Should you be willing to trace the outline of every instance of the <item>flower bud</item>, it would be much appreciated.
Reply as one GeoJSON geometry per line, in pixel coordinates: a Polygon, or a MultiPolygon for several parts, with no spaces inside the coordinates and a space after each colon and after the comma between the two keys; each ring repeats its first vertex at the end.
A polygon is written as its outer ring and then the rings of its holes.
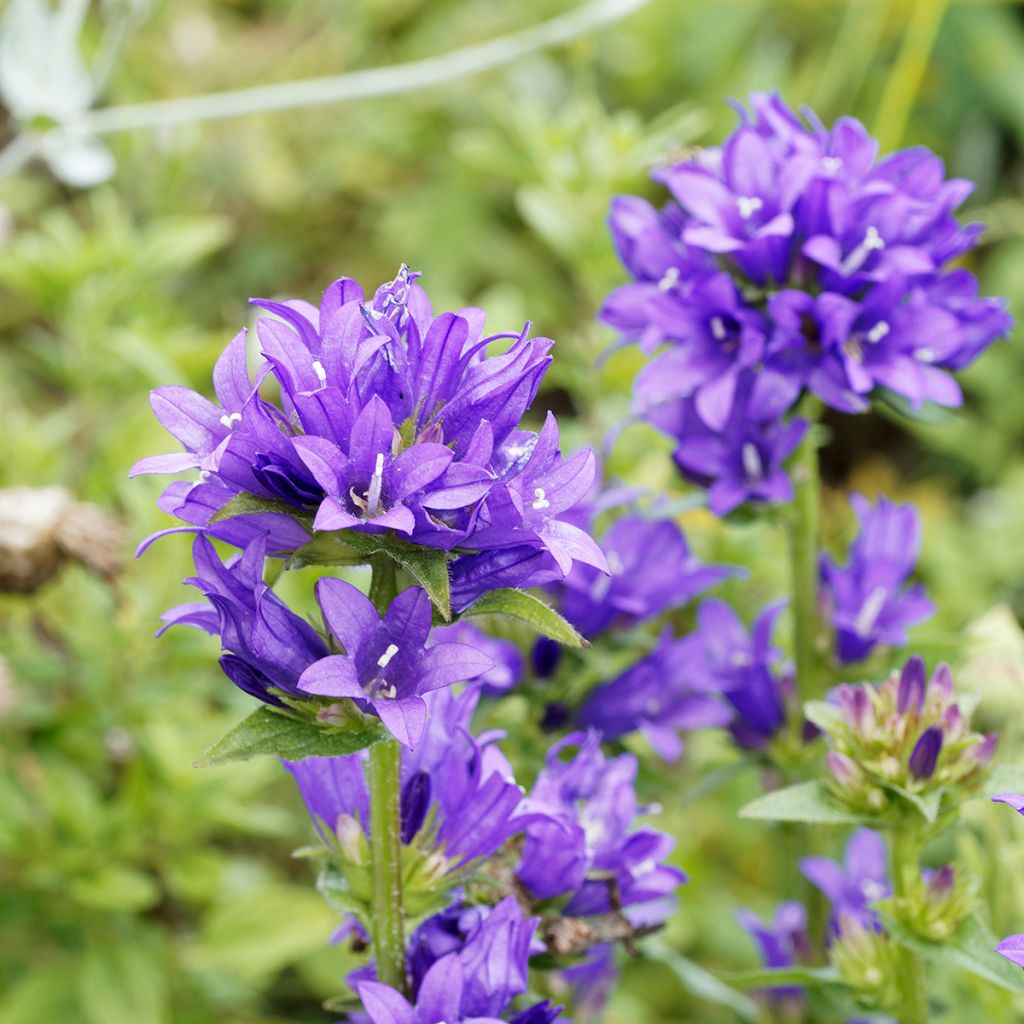
{"type": "Polygon", "coordinates": [[[912,776],[916,779],[929,779],[934,773],[943,743],[943,733],[941,728],[933,726],[925,730],[919,738],[910,756],[908,764],[912,776]]]}
{"type": "Polygon", "coordinates": [[[905,715],[912,708],[916,713],[920,713],[924,702],[926,673],[923,659],[918,655],[914,655],[908,661],[901,672],[898,691],[897,710],[901,715],[905,715]]]}

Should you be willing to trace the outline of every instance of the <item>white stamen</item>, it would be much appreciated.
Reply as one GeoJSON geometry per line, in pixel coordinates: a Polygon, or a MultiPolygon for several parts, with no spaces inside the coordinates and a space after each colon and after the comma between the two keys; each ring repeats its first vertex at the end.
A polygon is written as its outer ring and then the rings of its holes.
{"type": "Polygon", "coordinates": [[[384,466],[384,453],[378,453],[376,460],[375,469],[368,488],[367,495],[367,511],[371,517],[376,516],[379,510],[379,505],[382,487],[382,478],[384,466]]]}
{"type": "Polygon", "coordinates": [[[729,657],[729,662],[732,667],[739,668],[743,668],[748,667],[753,664],[753,660],[752,655],[748,652],[740,650],[732,653],[729,657]]]}
{"type": "Polygon", "coordinates": [[[887,887],[882,883],[872,880],[865,880],[861,885],[861,892],[867,899],[872,901],[883,898],[888,894],[887,887]]]}
{"type": "Polygon", "coordinates": [[[759,211],[763,208],[763,201],[758,197],[749,197],[741,196],[737,198],[737,205],[740,215],[744,220],[748,219],[755,213],[759,211]]]}
{"type": "Polygon", "coordinates": [[[220,423],[230,430],[234,423],[241,421],[243,415],[239,412],[234,412],[229,414],[225,414],[220,417],[220,423]]]}
{"type": "Polygon", "coordinates": [[[388,647],[378,660],[377,663],[380,668],[386,668],[395,655],[399,652],[399,647],[393,643],[388,645],[388,647]]]}
{"type": "Polygon", "coordinates": [[[936,353],[934,349],[927,347],[922,347],[915,350],[914,355],[923,362],[928,363],[934,362],[936,358],[936,353]]]}
{"type": "Polygon", "coordinates": [[[546,498],[546,493],[544,488],[539,487],[535,489],[535,499],[532,503],[532,508],[535,510],[542,510],[550,507],[550,503],[546,498]]]}
{"type": "Polygon", "coordinates": [[[888,593],[886,587],[878,586],[869,594],[855,620],[854,629],[857,635],[863,638],[869,634],[884,606],[888,593]]]}
{"type": "Polygon", "coordinates": [[[890,333],[891,328],[888,322],[884,321],[879,321],[867,332],[866,337],[869,342],[876,343],[886,337],[890,333]]]}
{"type": "Polygon", "coordinates": [[[210,476],[210,471],[206,470],[200,470],[198,475],[199,477],[199,482],[204,482],[208,480],[210,476]]]}
{"type": "Polygon", "coordinates": [[[762,478],[764,473],[764,469],[762,460],[759,451],[753,442],[745,442],[742,447],[741,451],[743,468],[746,476],[749,480],[758,480],[762,478]]]}
{"type": "Polygon", "coordinates": [[[841,272],[846,276],[856,273],[865,263],[871,252],[884,249],[885,243],[874,226],[868,226],[863,240],[843,261],[840,268],[841,272]]]}
{"type": "Polygon", "coordinates": [[[661,708],[661,704],[657,699],[652,697],[645,702],[644,709],[645,714],[652,717],[658,714],[661,708]]]}
{"type": "Polygon", "coordinates": [[[393,685],[382,686],[377,695],[378,698],[393,699],[397,696],[397,688],[393,685]]]}
{"type": "Polygon", "coordinates": [[[321,384],[326,384],[327,376],[325,368],[319,360],[314,360],[312,363],[312,367],[321,384]]]}
{"type": "Polygon", "coordinates": [[[671,289],[677,282],[680,276],[680,271],[678,267],[673,266],[668,269],[658,283],[658,287],[659,291],[665,292],[671,289]]]}
{"type": "Polygon", "coordinates": [[[724,323],[721,317],[717,316],[713,316],[710,320],[709,324],[712,334],[716,340],[721,341],[725,339],[727,335],[724,323]]]}
{"type": "Polygon", "coordinates": [[[833,156],[826,156],[821,161],[821,169],[824,174],[828,176],[833,176],[842,168],[843,162],[840,158],[833,156]]]}

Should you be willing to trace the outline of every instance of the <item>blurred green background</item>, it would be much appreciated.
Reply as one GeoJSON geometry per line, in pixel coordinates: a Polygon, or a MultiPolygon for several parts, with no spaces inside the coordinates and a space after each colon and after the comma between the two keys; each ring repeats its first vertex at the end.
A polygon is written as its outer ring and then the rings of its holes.
{"type": "MultiPolygon", "coordinates": [[[[335,922],[313,889],[309,868],[289,855],[309,834],[296,793],[272,760],[197,772],[191,760],[244,713],[248,702],[220,676],[210,638],[182,629],[154,641],[158,613],[187,597],[179,582],[191,569],[186,539],[166,539],[134,562],[133,541],[170,523],[154,506],[162,481],[126,478],[136,457],[174,448],[150,415],[146,394],[154,385],[179,382],[207,391],[214,357],[249,316],[248,296],[316,296],[331,279],[347,273],[372,288],[406,262],[419,269],[438,309],[483,304],[497,330],[518,329],[526,318],[559,343],[539,406],[559,413],[567,445],[598,442],[627,412],[637,353],[625,351],[594,367],[612,337],[593,320],[604,293],[624,278],[606,238],[605,207],[615,191],[659,196],[646,178],[650,166],[691,145],[715,141],[735,123],[725,99],[776,86],[792,104],[810,104],[826,122],[852,112],[892,146],[923,142],[979,184],[968,211],[990,226],[973,262],[987,292],[1008,295],[1019,317],[1024,263],[1024,201],[1020,198],[1024,133],[1024,16],[1016,4],[929,0],[652,1],[624,20],[478,76],[395,96],[216,122],[108,135],[113,176],[85,189],[36,160],[0,180],[0,487],[58,485],[124,523],[123,568],[106,579],[73,560],[32,594],[0,594],[0,1018],[3,1024],[230,1024],[331,1021],[320,1000],[339,991],[349,955],[326,944],[335,922]]],[[[841,497],[850,486],[919,501],[927,528],[921,572],[941,610],[917,635],[918,646],[962,664],[962,677],[986,692],[983,712],[1009,732],[1010,757],[1024,730],[1024,645],[1016,621],[1024,611],[1024,355],[1015,343],[1000,343],[965,375],[967,410],[931,424],[862,417],[838,422],[826,458],[828,539],[848,539],[851,524],[841,497]]],[[[89,59],[110,60],[98,106],[141,102],[417,60],[523,28],[572,9],[565,0],[499,4],[489,0],[166,0],[93,3],[78,44],[89,59]]],[[[752,966],[756,954],[732,918],[740,904],[767,911],[793,887],[782,836],[734,815],[758,785],[749,772],[702,796],[697,780],[736,761],[722,742],[698,738],[684,763],[646,779],[692,878],[667,937],[679,952],[715,971],[752,966]]],[[[686,964],[654,959],[632,965],[610,1011],[611,1022],[738,1021],[745,1012],[701,998],[715,993],[686,964]]],[[[995,932],[1024,931],[1024,835],[1015,821],[980,807],[959,854],[984,877],[995,932]]],[[[727,592],[750,611],[786,586],[772,525],[723,530],[698,512],[685,519],[693,543],[706,556],[752,565],[754,579],[727,592]]],[[[679,495],[662,443],[636,425],[624,432],[606,466],[632,483],[679,495]]],[[[952,1019],[1022,1020],[1003,994],[964,979],[942,979],[952,1019]]],[[[15,60],[0,38],[0,90],[15,60]]],[[[8,112],[2,134],[13,140],[19,124],[8,112]]]]}

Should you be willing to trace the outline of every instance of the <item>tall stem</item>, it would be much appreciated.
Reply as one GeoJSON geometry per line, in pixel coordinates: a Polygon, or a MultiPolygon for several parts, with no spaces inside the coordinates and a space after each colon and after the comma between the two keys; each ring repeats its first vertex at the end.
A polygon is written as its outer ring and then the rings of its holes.
{"type": "MultiPolygon", "coordinates": [[[[818,559],[821,499],[817,441],[815,428],[820,408],[814,399],[806,402],[802,411],[811,424],[794,457],[792,468],[794,499],[790,544],[791,555],[794,638],[793,642],[796,676],[797,701],[801,702],[823,695],[824,685],[818,665],[818,643],[821,627],[818,606],[818,559]]],[[[795,727],[799,727],[801,717],[797,714],[795,727]]]]}
{"type": "MultiPolygon", "coordinates": [[[[924,961],[918,954],[900,945],[897,949],[898,958],[898,981],[900,996],[900,1010],[899,1019],[902,1024],[929,1024],[926,977],[924,961]]],[[[894,900],[899,901],[909,899],[920,875],[919,859],[921,840],[917,831],[911,827],[895,828],[890,834],[890,868],[894,900]]]]}
{"type": "Polygon", "coordinates": [[[406,968],[404,936],[401,857],[400,780],[400,748],[397,742],[389,738],[373,745],[370,749],[369,774],[373,892],[372,933],[377,972],[381,981],[400,991],[406,989],[406,968]]]}
{"type": "MultiPolygon", "coordinates": [[[[400,991],[406,990],[406,967],[402,884],[400,791],[401,783],[401,748],[395,740],[389,737],[370,747],[369,769],[370,819],[373,881],[372,936],[378,976],[381,981],[400,991]]],[[[370,598],[382,614],[386,610],[397,590],[395,563],[384,555],[372,562],[370,598]]]]}

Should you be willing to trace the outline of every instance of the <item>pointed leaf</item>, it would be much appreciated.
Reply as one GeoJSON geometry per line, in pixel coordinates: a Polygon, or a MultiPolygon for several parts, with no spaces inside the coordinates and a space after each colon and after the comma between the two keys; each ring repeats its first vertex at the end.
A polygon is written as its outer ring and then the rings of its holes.
{"type": "Polygon", "coordinates": [[[493,614],[509,616],[524,621],[537,632],[566,646],[578,648],[590,648],[589,642],[579,634],[571,624],[547,604],[532,594],[518,589],[499,589],[483,595],[461,613],[462,617],[493,614]]]}
{"type": "Polygon", "coordinates": [[[798,986],[814,987],[839,985],[843,984],[836,970],[830,967],[822,967],[816,968],[796,965],[784,968],[763,968],[727,974],[723,977],[731,984],[741,988],[768,988],[798,986]]]}
{"type": "Polygon", "coordinates": [[[944,967],[958,967],[1011,991],[1024,991],[1024,971],[994,952],[998,940],[975,914],[964,920],[951,938],[945,943],[935,942],[918,936],[901,923],[883,913],[882,918],[886,929],[897,943],[911,950],[931,962],[944,967]]]}
{"type": "Polygon", "coordinates": [[[194,767],[208,767],[252,758],[261,754],[272,754],[292,760],[300,760],[306,757],[344,755],[354,753],[369,746],[384,737],[385,733],[378,723],[354,723],[350,729],[342,730],[321,729],[311,722],[295,719],[264,705],[256,710],[196,760],[194,767]]]}
{"type": "Polygon", "coordinates": [[[297,510],[286,502],[264,498],[245,492],[236,495],[212,515],[209,521],[212,524],[243,515],[274,513],[287,515],[297,520],[308,519],[297,514],[297,510]]]}
{"type": "Polygon", "coordinates": [[[709,1003],[728,1007],[743,1021],[752,1024],[758,1020],[758,1006],[748,997],[736,991],[733,987],[705,968],[680,954],[667,943],[659,940],[649,940],[643,944],[645,953],[654,962],[662,964],[667,967],[686,991],[709,1003]]]}
{"type": "Polygon", "coordinates": [[[739,811],[740,817],[763,820],[788,821],[828,824],[858,824],[871,820],[845,809],[836,801],[821,782],[809,781],[769,793],[753,801],[739,811]]]}

